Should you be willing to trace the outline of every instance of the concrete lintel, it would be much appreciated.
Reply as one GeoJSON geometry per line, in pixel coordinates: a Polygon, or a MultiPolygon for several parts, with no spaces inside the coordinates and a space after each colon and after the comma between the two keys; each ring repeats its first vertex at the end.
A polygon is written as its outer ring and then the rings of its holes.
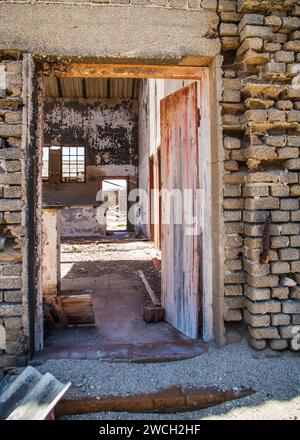
{"type": "MultiPolygon", "coordinates": [[[[103,57],[107,59],[158,60],[177,63],[189,56],[212,58],[220,52],[220,41],[211,37],[216,30],[219,20],[216,13],[205,11],[190,11],[167,9],[152,9],[136,6],[134,9],[120,6],[103,6],[99,8],[93,8],[86,6],[59,4],[0,4],[0,50],[18,50],[43,56],[70,57],[103,57]]],[[[190,59],[186,58],[186,62],[190,63],[190,59]]]]}

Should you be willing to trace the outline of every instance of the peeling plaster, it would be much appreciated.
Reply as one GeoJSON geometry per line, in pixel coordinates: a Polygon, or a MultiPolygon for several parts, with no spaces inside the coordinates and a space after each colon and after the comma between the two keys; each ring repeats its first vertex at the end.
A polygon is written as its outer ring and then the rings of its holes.
{"type": "Polygon", "coordinates": [[[137,146],[138,124],[138,108],[137,101],[127,100],[94,100],[72,99],[48,99],[45,103],[45,127],[44,131],[45,141],[45,145],[57,143],[61,145],[80,146],[87,146],[87,165],[108,165],[113,164],[117,165],[128,164],[137,166],[138,162],[137,146]]]}

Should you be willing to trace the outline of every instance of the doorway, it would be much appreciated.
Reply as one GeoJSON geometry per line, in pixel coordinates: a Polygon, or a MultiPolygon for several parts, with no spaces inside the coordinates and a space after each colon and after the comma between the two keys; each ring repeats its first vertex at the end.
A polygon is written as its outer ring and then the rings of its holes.
{"type": "MultiPolygon", "coordinates": [[[[165,147],[160,142],[158,146],[157,153],[157,163],[159,164],[164,161],[163,156],[163,151],[165,152],[165,150],[162,150],[165,147]],[[162,159],[159,158],[162,156],[162,159]]],[[[201,86],[199,84],[198,89],[196,85],[196,88],[195,95],[197,99],[197,103],[196,104],[197,106],[201,104],[201,99],[204,100],[204,97],[201,98],[200,90],[201,86]]],[[[162,220],[161,219],[158,223],[158,230],[162,230],[162,241],[168,241],[164,237],[164,233],[163,229],[162,220]]],[[[142,160],[139,164],[139,174],[138,178],[139,184],[143,177],[143,173],[141,173],[141,171],[143,167],[142,160]]],[[[188,87],[188,83],[186,86],[184,82],[185,81],[186,81],[190,83],[196,84],[195,81],[187,80],[178,80],[176,81],[180,81],[181,86],[180,88],[188,87]]],[[[171,265],[169,256],[167,256],[166,261],[169,265],[163,266],[168,273],[170,273],[170,269],[171,265]]],[[[142,223],[138,226],[141,226],[142,230],[146,236],[147,238],[147,223],[142,223]]],[[[116,183],[114,181],[119,179],[111,178],[110,176],[105,178],[108,183],[107,184],[111,186],[112,183],[116,183]]],[[[193,321],[197,321],[198,310],[198,306],[193,305],[193,309],[192,312],[194,313],[196,317],[193,321]]],[[[192,333],[194,334],[189,333],[188,336],[194,338],[198,337],[198,333],[196,332],[192,333]]],[[[197,286],[194,290],[194,295],[196,289],[196,294],[198,299],[197,302],[199,300],[199,296],[198,298],[199,292],[199,286],[197,286]]],[[[161,172],[158,172],[158,177],[160,181],[162,180],[162,176],[161,172]]],[[[164,298],[163,301],[163,305],[167,306],[168,309],[167,301],[164,298]]],[[[164,201],[160,202],[162,206],[161,210],[164,211],[164,201]]],[[[168,96],[177,93],[172,90],[171,90],[168,96]]],[[[166,254],[166,249],[162,246],[162,252],[166,254]]],[[[170,322],[176,325],[175,321],[171,322],[171,319],[168,318],[169,322],[170,322]]],[[[180,272],[184,273],[184,271],[182,267],[179,271],[180,272]]],[[[159,187],[164,185],[164,183],[159,183],[159,187]]],[[[164,165],[160,165],[158,169],[162,168],[163,166],[164,165]]],[[[131,204],[133,205],[132,201],[136,201],[136,199],[132,200],[131,199],[131,204]]],[[[187,280],[190,280],[190,276],[187,276],[187,280]]],[[[99,65],[99,72],[101,69],[101,65],[99,65]]],[[[147,79],[145,79],[143,74],[143,80],[147,81],[147,79]]],[[[201,179],[198,175],[198,180],[202,181],[201,180],[201,179]]],[[[97,78],[91,78],[91,80],[95,80],[97,78]]],[[[131,206],[127,206],[129,211],[131,206]]],[[[157,215],[160,219],[161,215],[161,214],[157,215]]],[[[212,323],[212,322],[208,323],[211,327],[212,323]]],[[[129,187],[132,182],[130,183],[129,181],[128,186],[129,187]]],[[[198,71],[198,77],[201,76],[198,71]]],[[[124,229],[120,232],[126,232],[124,229]]],[[[159,119],[161,115],[159,111],[159,119]]],[[[151,134],[151,136],[153,136],[153,132],[149,134],[151,134]]],[[[207,99],[207,95],[206,94],[205,99],[207,99]]],[[[149,165],[149,162],[147,158],[147,162],[149,165]]],[[[78,193],[80,193],[80,189],[79,188],[78,193]]],[[[157,108],[155,112],[158,112],[157,108]]],[[[199,133],[197,131],[197,137],[199,133]]],[[[178,328],[178,329],[182,331],[182,329],[178,328]]],[[[148,182],[147,186],[149,184],[149,180],[148,182]]],[[[194,113],[195,113],[196,116],[196,110],[194,113]]],[[[163,78],[159,78],[160,80],[163,78]]],[[[149,170],[148,168],[148,172],[149,174],[149,170]]],[[[108,231],[109,233],[109,229],[108,227],[108,231]]],[[[166,238],[166,234],[165,232],[165,236],[166,238]]],[[[173,305],[174,307],[174,303],[173,301],[173,305]]],[[[179,309],[179,306],[175,306],[178,307],[179,309]]],[[[207,125],[206,128],[207,130],[207,125]]],[[[130,181],[130,176],[129,179],[130,181]]],[[[159,235],[160,237],[160,232],[159,235]]],[[[162,259],[163,261],[163,256],[162,259]]],[[[164,264],[163,262],[162,265],[164,264]]]]}
{"type": "Polygon", "coordinates": [[[127,179],[114,177],[112,178],[103,178],[101,187],[102,191],[102,198],[106,201],[107,205],[106,218],[106,231],[109,232],[123,231],[127,231],[128,227],[128,188],[127,179]]]}

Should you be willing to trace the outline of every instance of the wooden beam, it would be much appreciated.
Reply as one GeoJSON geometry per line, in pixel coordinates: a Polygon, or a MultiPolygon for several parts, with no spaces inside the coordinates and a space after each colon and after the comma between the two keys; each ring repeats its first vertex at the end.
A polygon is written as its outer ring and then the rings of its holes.
{"type": "Polygon", "coordinates": [[[142,270],[138,270],[138,272],[144,284],[149,295],[151,299],[153,304],[157,306],[160,305],[160,304],[154,292],[148,282],[145,276],[143,271],[142,270]]]}
{"type": "Polygon", "coordinates": [[[59,77],[102,78],[100,77],[113,78],[152,78],[175,79],[194,79],[196,80],[200,78],[205,67],[175,66],[153,66],[141,65],[95,64],[71,63],[69,64],[62,64],[61,67],[57,65],[51,69],[51,73],[45,73],[45,75],[53,75],[59,77]]]}

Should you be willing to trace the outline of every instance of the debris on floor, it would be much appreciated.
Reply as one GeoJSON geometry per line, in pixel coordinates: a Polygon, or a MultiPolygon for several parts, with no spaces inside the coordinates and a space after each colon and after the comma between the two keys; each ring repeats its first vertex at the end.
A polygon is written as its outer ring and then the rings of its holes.
{"type": "Polygon", "coordinates": [[[71,291],[73,294],[61,294],[57,296],[49,295],[44,296],[44,315],[47,326],[48,327],[74,325],[90,325],[95,323],[95,318],[93,310],[92,297],[90,293],[82,293],[82,291],[71,291]]]}
{"type": "Polygon", "coordinates": [[[213,387],[224,391],[248,389],[253,389],[257,392],[243,398],[225,402],[202,410],[168,414],[135,413],[107,411],[89,414],[63,416],[60,418],[76,420],[117,420],[175,420],[230,419],[290,419],[299,418],[300,398],[299,354],[289,352],[277,353],[277,357],[271,357],[271,350],[259,352],[249,347],[247,340],[225,346],[220,348],[211,343],[208,351],[200,356],[175,362],[148,364],[110,363],[100,362],[96,360],[48,360],[41,365],[37,367],[41,372],[50,372],[63,382],[69,380],[72,376],[72,383],[82,387],[72,386],[65,399],[100,399],[110,395],[130,396],[135,394],[154,393],[162,389],[177,385],[184,388],[188,387],[205,388],[213,387]]]}
{"type": "Polygon", "coordinates": [[[143,319],[147,322],[158,322],[164,319],[165,311],[160,302],[157,298],[155,293],[152,289],[147,280],[142,270],[139,270],[138,272],[141,278],[152,302],[153,303],[144,307],[143,315],[143,319]]]}
{"type": "MultiPolygon", "coordinates": [[[[185,337],[165,321],[161,321],[153,325],[143,321],[143,311],[145,306],[152,304],[151,299],[137,271],[142,270],[149,284],[155,293],[159,302],[161,301],[160,272],[154,265],[152,259],[158,257],[154,243],[129,237],[118,240],[114,239],[97,240],[87,239],[64,239],[61,245],[61,283],[60,296],[73,290],[91,291],[95,323],[95,327],[64,329],[51,329],[45,343],[46,347],[57,347],[77,345],[122,344],[128,347],[129,343],[132,347],[141,344],[156,344],[187,341],[185,337]]],[[[149,358],[149,354],[145,357],[149,358]]]]}

